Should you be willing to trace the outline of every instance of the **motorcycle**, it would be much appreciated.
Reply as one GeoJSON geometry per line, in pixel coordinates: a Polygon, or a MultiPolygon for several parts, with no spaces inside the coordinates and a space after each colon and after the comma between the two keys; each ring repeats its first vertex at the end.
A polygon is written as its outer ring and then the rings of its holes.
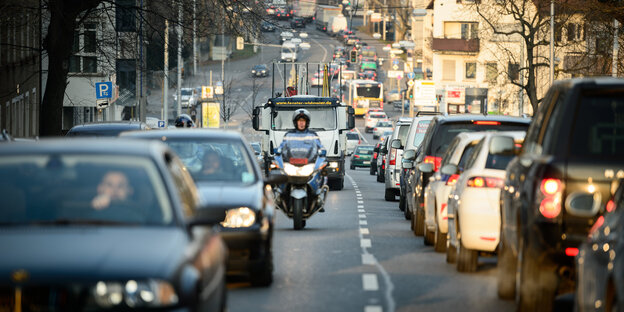
{"type": "Polygon", "coordinates": [[[324,205],[326,196],[329,188],[326,184],[326,173],[323,169],[327,166],[326,159],[326,150],[320,150],[313,144],[305,144],[294,147],[286,145],[281,151],[276,151],[274,161],[276,168],[288,177],[288,181],[275,189],[276,206],[285,213],[288,217],[293,219],[293,229],[300,230],[304,228],[307,220],[315,213],[322,209],[324,205]]]}

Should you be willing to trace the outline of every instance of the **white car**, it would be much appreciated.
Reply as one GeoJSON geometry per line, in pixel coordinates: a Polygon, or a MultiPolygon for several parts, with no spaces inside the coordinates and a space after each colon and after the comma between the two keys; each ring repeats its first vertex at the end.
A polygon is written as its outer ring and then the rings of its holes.
{"type": "MultiPolygon", "coordinates": [[[[447,234],[448,230],[447,215],[447,200],[453,186],[459,177],[457,174],[450,175],[446,175],[438,171],[432,177],[425,190],[424,196],[425,228],[424,243],[427,245],[434,245],[435,252],[443,252],[446,248],[447,234]]],[[[448,164],[456,164],[460,172],[477,143],[482,139],[484,134],[480,132],[465,132],[457,135],[451,142],[445,153],[442,157],[441,166],[448,164]]]]}
{"type": "Polygon", "coordinates": [[[346,133],[346,147],[347,145],[346,151],[347,155],[351,155],[353,152],[356,146],[361,143],[361,139],[359,133],[355,131],[351,131],[346,133]]]}
{"type": "Polygon", "coordinates": [[[373,129],[373,139],[378,139],[383,136],[384,132],[392,131],[394,128],[391,121],[379,120],[375,125],[373,129]]]}
{"type": "MultiPolygon", "coordinates": [[[[508,132],[486,132],[467,161],[464,171],[459,177],[452,189],[448,199],[448,234],[447,254],[457,262],[457,270],[461,272],[475,272],[478,265],[478,256],[480,252],[494,252],[498,246],[501,222],[500,209],[500,193],[504,183],[507,165],[515,156],[516,145],[524,140],[525,132],[519,131],[508,132]],[[493,154],[489,151],[499,151],[493,154]]],[[[439,170],[447,174],[457,170],[457,166],[451,164],[443,167],[439,170]]]]}
{"type": "Polygon", "coordinates": [[[383,121],[389,121],[389,119],[385,112],[369,112],[366,117],[365,120],[365,132],[370,133],[378,121],[382,120],[383,121]]]}

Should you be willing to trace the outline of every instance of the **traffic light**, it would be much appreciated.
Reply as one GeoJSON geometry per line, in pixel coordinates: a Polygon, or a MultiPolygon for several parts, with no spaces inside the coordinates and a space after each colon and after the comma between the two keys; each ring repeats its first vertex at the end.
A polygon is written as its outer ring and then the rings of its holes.
{"type": "Polygon", "coordinates": [[[356,63],[357,61],[357,50],[353,50],[351,51],[350,52],[350,59],[352,63],[356,63]]]}

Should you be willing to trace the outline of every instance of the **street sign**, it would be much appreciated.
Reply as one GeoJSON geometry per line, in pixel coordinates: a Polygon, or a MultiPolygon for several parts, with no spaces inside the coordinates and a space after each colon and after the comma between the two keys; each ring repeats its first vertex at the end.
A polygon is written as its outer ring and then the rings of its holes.
{"type": "Polygon", "coordinates": [[[407,74],[407,78],[410,79],[414,79],[415,77],[415,73],[413,72],[408,72],[407,74]]]}
{"type": "Polygon", "coordinates": [[[106,81],[108,82],[96,82],[95,85],[96,95],[96,99],[109,99],[113,97],[113,85],[111,81],[106,81]]]}
{"type": "Polygon", "coordinates": [[[239,50],[243,50],[244,48],[244,38],[239,36],[239,37],[236,38],[236,49],[239,50]]]}
{"type": "Polygon", "coordinates": [[[399,66],[395,64],[395,65],[392,66],[393,70],[398,70],[399,66]]]}
{"type": "Polygon", "coordinates": [[[391,70],[387,72],[387,77],[389,78],[402,79],[400,78],[396,78],[402,76],[402,72],[401,71],[391,70]]]}
{"type": "Polygon", "coordinates": [[[213,98],[214,96],[214,88],[211,86],[202,86],[202,92],[201,97],[204,98],[213,98]]]}
{"type": "Polygon", "coordinates": [[[407,85],[408,83],[408,86],[412,87],[414,85],[414,81],[412,80],[408,80],[407,85]]]}
{"type": "Polygon", "coordinates": [[[102,99],[100,100],[96,100],[96,107],[99,109],[103,109],[108,107],[109,105],[109,103],[107,99],[102,99]]]}
{"type": "Polygon", "coordinates": [[[392,63],[396,65],[399,65],[399,59],[393,59],[392,63]]]}
{"type": "Polygon", "coordinates": [[[165,128],[165,121],[163,120],[158,120],[158,128],[165,128]]]}

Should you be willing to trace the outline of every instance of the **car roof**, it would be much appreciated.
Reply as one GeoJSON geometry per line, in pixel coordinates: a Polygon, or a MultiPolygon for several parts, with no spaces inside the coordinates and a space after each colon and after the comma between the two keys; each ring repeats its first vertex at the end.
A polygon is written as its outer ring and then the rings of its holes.
{"type": "Polygon", "coordinates": [[[7,145],[0,149],[0,155],[29,154],[86,154],[109,155],[121,155],[151,157],[155,156],[167,150],[167,146],[157,141],[145,141],[127,140],[116,138],[74,138],[70,139],[64,138],[45,138],[35,142],[18,142],[14,144],[7,145]]]}
{"type": "Polygon", "coordinates": [[[475,121],[488,120],[504,122],[530,123],[530,119],[528,118],[510,116],[498,115],[491,115],[469,114],[461,114],[457,115],[449,115],[451,116],[444,115],[440,115],[434,116],[434,120],[441,122],[439,123],[456,122],[475,121]]]}
{"type": "Polygon", "coordinates": [[[156,139],[164,137],[171,138],[190,138],[213,139],[220,139],[241,140],[243,137],[239,132],[216,129],[207,129],[193,128],[189,129],[179,128],[175,128],[177,129],[145,131],[130,131],[121,133],[119,137],[127,137],[151,139],[156,139]]]}
{"type": "Polygon", "coordinates": [[[109,129],[107,130],[114,129],[141,129],[141,126],[146,124],[140,121],[116,121],[112,122],[94,122],[76,125],[69,130],[72,132],[87,131],[91,131],[97,129],[109,129]]]}

